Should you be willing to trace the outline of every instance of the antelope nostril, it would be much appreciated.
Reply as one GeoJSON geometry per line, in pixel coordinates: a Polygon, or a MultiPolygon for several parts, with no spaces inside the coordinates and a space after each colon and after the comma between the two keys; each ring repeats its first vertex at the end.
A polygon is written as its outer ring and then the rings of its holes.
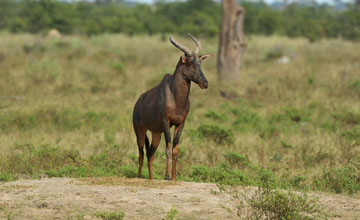
{"type": "Polygon", "coordinates": [[[205,88],[208,88],[208,82],[206,82],[203,84],[205,88]]]}

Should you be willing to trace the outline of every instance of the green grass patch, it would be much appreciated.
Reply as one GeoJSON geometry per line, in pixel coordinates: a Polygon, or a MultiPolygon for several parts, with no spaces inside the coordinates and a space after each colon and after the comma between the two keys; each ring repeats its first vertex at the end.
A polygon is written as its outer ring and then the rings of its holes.
{"type": "Polygon", "coordinates": [[[55,128],[64,131],[73,131],[82,128],[86,128],[95,131],[100,129],[107,125],[107,127],[119,127],[116,123],[120,124],[118,115],[112,113],[102,112],[88,111],[84,112],[74,109],[61,109],[49,107],[34,110],[31,112],[23,112],[19,111],[11,112],[7,112],[0,115],[0,119],[2,122],[0,125],[0,130],[7,132],[13,129],[17,129],[22,131],[39,128],[46,127],[51,128],[55,128]]]}
{"type": "Polygon", "coordinates": [[[333,113],[333,117],[335,120],[340,122],[344,125],[348,125],[352,126],[359,125],[360,123],[360,114],[358,113],[353,112],[349,111],[341,111],[343,112],[339,112],[333,113]]]}
{"type": "Polygon", "coordinates": [[[204,115],[206,117],[212,119],[216,121],[225,122],[227,119],[228,121],[228,117],[224,114],[221,114],[217,112],[212,110],[208,110],[204,115]]]}
{"type": "Polygon", "coordinates": [[[104,220],[122,220],[125,216],[126,215],[122,212],[118,213],[110,212],[112,213],[104,212],[96,212],[94,215],[95,217],[100,218],[104,220]]]}
{"type": "Polygon", "coordinates": [[[358,159],[345,166],[326,170],[322,175],[315,179],[313,184],[313,188],[317,190],[328,191],[336,193],[341,193],[354,194],[360,192],[360,156],[358,159]]]}
{"type": "Polygon", "coordinates": [[[360,130],[359,128],[356,128],[347,130],[341,132],[341,137],[345,140],[349,142],[353,142],[358,145],[360,144],[360,130]]]}
{"type": "Polygon", "coordinates": [[[219,144],[233,144],[234,142],[234,137],[233,132],[229,129],[224,128],[220,126],[211,124],[202,124],[198,127],[197,131],[201,137],[205,140],[211,140],[216,143],[219,144]]]}

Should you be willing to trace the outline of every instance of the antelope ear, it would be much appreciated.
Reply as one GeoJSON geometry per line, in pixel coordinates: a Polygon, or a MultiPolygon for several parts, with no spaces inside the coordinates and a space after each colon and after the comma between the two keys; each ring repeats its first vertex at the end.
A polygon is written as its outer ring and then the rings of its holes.
{"type": "Polygon", "coordinates": [[[201,60],[202,61],[206,60],[206,59],[211,57],[211,55],[205,54],[206,55],[202,55],[199,57],[201,60]]]}
{"type": "Polygon", "coordinates": [[[182,55],[181,58],[182,63],[184,63],[185,64],[187,60],[187,59],[186,55],[182,55]]]}

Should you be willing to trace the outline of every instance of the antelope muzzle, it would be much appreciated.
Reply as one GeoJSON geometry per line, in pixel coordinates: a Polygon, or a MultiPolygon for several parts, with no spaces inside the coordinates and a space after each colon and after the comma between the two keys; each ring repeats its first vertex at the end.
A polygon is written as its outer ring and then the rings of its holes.
{"type": "Polygon", "coordinates": [[[208,82],[205,78],[204,80],[201,80],[198,84],[201,89],[207,89],[208,87],[208,82]]]}

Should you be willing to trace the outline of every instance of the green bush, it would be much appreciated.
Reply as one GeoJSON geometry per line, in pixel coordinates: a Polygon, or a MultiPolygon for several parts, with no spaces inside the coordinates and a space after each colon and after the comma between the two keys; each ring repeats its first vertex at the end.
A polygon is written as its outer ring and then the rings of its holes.
{"type": "Polygon", "coordinates": [[[360,144],[360,130],[357,128],[355,128],[350,130],[346,130],[342,132],[341,133],[341,137],[345,140],[351,142],[353,142],[358,145],[360,144]]]}
{"type": "Polygon", "coordinates": [[[178,213],[177,209],[176,211],[174,204],[169,212],[168,212],[166,217],[165,220],[175,220],[176,216],[178,213]]]}
{"type": "Polygon", "coordinates": [[[310,121],[311,119],[311,112],[306,109],[288,108],[284,110],[283,117],[287,119],[290,119],[291,121],[298,122],[310,121]]]}
{"type": "Polygon", "coordinates": [[[31,112],[26,112],[16,111],[7,113],[0,115],[0,119],[2,122],[0,125],[0,129],[4,131],[8,131],[10,129],[28,130],[45,126],[49,126],[54,127],[61,130],[67,131],[71,131],[85,127],[89,128],[96,131],[97,130],[102,129],[105,123],[111,128],[118,127],[116,121],[119,117],[118,115],[112,114],[105,112],[95,112],[93,111],[81,112],[75,109],[68,108],[62,109],[54,108],[50,107],[48,108],[36,109],[31,112]]]}
{"type": "Polygon", "coordinates": [[[267,124],[265,124],[261,127],[259,129],[259,136],[264,139],[270,139],[276,136],[278,136],[279,133],[277,128],[271,123],[267,124]]]}
{"type": "Polygon", "coordinates": [[[112,63],[111,68],[112,66],[113,70],[117,72],[118,74],[123,75],[124,75],[125,71],[125,67],[124,64],[120,63],[112,63]]]}
{"type": "Polygon", "coordinates": [[[234,108],[233,107],[232,112],[236,118],[233,124],[235,127],[236,128],[245,131],[245,130],[254,128],[258,127],[259,123],[260,123],[261,119],[257,114],[248,110],[241,108],[234,108]]]}
{"type": "Polygon", "coordinates": [[[227,120],[227,118],[225,114],[220,114],[212,110],[208,110],[205,114],[204,116],[208,118],[210,118],[216,120],[221,121],[223,122],[227,120]]]}
{"type": "Polygon", "coordinates": [[[43,172],[50,177],[72,177],[77,178],[93,176],[90,174],[91,172],[88,168],[84,167],[71,166],[67,165],[66,166],[52,169],[46,170],[43,172]]]}
{"type": "Polygon", "coordinates": [[[3,168],[7,171],[11,173],[18,173],[31,175],[38,174],[44,170],[49,170],[68,165],[77,165],[78,162],[81,161],[80,153],[74,149],[62,149],[58,147],[53,147],[45,144],[39,147],[35,147],[30,144],[25,144],[23,145],[17,145],[14,152],[3,162],[3,168]]]}
{"type": "Polygon", "coordinates": [[[354,194],[360,192],[360,156],[358,159],[352,162],[349,165],[337,168],[333,168],[326,171],[319,177],[316,179],[314,181],[313,187],[318,190],[329,191],[337,193],[341,193],[354,194]]]}
{"type": "Polygon", "coordinates": [[[284,57],[284,52],[282,47],[278,46],[275,47],[267,51],[265,55],[265,60],[268,61],[269,61],[281,58],[283,55],[284,57]]]}
{"type": "Polygon", "coordinates": [[[243,185],[245,180],[245,176],[240,170],[232,169],[228,167],[224,164],[224,165],[211,168],[201,165],[192,167],[189,175],[192,179],[193,180],[203,182],[214,182],[227,185],[243,185]]]}
{"type": "Polygon", "coordinates": [[[50,59],[44,59],[37,62],[32,62],[28,63],[25,67],[25,73],[28,78],[35,84],[46,83],[44,82],[50,83],[54,82],[59,75],[61,71],[61,67],[60,66],[57,62],[50,59]]]}
{"type": "Polygon", "coordinates": [[[199,126],[197,130],[202,137],[213,141],[218,144],[228,144],[230,145],[234,143],[234,136],[231,130],[223,128],[217,125],[203,124],[199,126]]]}
{"type": "Polygon", "coordinates": [[[342,123],[342,124],[349,125],[356,125],[360,124],[360,114],[348,111],[341,111],[343,112],[338,112],[333,114],[334,119],[342,123]]]}
{"type": "Polygon", "coordinates": [[[120,173],[124,176],[128,178],[133,178],[137,177],[138,171],[136,167],[132,166],[124,166],[120,167],[120,173]]]}
{"type": "Polygon", "coordinates": [[[289,179],[289,183],[292,184],[290,185],[296,188],[303,188],[303,185],[302,184],[306,181],[307,177],[306,176],[296,175],[298,176],[293,176],[293,177],[289,179]]]}
{"type": "Polygon", "coordinates": [[[276,177],[273,173],[272,171],[265,169],[259,169],[258,172],[257,176],[259,177],[259,183],[257,185],[268,188],[274,188],[278,187],[278,182],[276,177]]]}
{"type": "Polygon", "coordinates": [[[236,166],[239,167],[244,167],[248,165],[248,161],[246,157],[240,154],[234,152],[228,151],[226,151],[223,155],[229,164],[234,167],[236,166]]]}
{"type": "Polygon", "coordinates": [[[118,213],[110,212],[112,213],[102,212],[96,212],[94,215],[95,217],[100,218],[104,220],[122,220],[125,216],[126,215],[122,212],[118,213]]]}
{"type": "Polygon", "coordinates": [[[5,173],[0,172],[0,182],[6,182],[15,180],[15,179],[14,175],[8,172],[3,172],[5,173]]]}
{"type": "Polygon", "coordinates": [[[246,201],[249,205],[248,219],[284,220],[325,219],[327,218],[323,211],[323,208],[317,204],[316,200],[310,198],[306,195],[299,195],[289,192],[284,192],[277,190],[263,189],[259,188],[255,193],[255,195],[250,198],[246,198],[246,201]]]}

